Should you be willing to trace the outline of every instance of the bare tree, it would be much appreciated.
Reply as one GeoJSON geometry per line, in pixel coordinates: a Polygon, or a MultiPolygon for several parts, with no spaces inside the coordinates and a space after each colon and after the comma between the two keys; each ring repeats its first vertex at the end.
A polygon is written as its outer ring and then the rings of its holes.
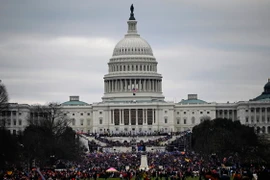
{"type": "Polygon", "coordinates": [[[48,158],[53,157],[56,159],[76,159],[78,156],[85,148],[77,137],[75,131],[68,125],[71,123],[71,119],[64,113],[60,105],[56,103],[50,103],[47,105],[35,105],[31,107],[31,112],[28,119],[29,126],[25,129],[23,135],[23,143],[25,147],[28,161],[35,159],[37,163],[41,166],[47,164],[48,158]]]}
{"type": "Polygon", "coordinates": [[[7,93],[5,85],[1,82],[1,79],[0,81],[0,106],[2,106],[4,104],[8,102],[8,93],[7,93]]]}
{"type": "Polygon", "coordinates": [[[1,81],[0,79],[0,127],[5,127],[5,120],[4,115],[5,117],[5,112],[8,108],[8,94],[5,86],[1,81]]]}
{"type": "Polygon", "coordinates": [[[31,108],[31,111],[29,119],[28,118],[29,125],[33,125],[38,126],[45,127],[51,130],[52,134],[57,136],[61,135],[67,126],[71,123],[71,119],[63,112],[60,106],[60,104],[56,103],[50,103],[47,105],[36,105],[31,108]]]}

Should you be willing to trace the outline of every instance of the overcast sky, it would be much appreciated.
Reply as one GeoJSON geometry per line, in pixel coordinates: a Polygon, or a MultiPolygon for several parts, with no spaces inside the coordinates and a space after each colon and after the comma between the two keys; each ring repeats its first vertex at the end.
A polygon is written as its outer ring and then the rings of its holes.
{"type": "Polygon", "coordinates": [[[0,78],[7,88],[11,102],[34,104],[43,104],[49,102],[63,102],[68,101],[70,95],[79,95],[81,100],[88,103],[99,102],[103,94],[103,77],[108,71],[108,63],[116,43],[122,39],[126,33],[131,4],[133,3],[135,8],[135,17],[138,22],[138,32],[151,46],[155,57],[158,62],[158,72],[163,75],[163,93],[168,101],[179,101],[187,98],[188,93],[197,93],[200,99],[210,102],[232,102],[251,99],[261,94],[264,86],[270,76],[270,0],[229,0],[225,1],[209,0],[113,0],[75,0],[1,0],[0,5],[0,78]]]}

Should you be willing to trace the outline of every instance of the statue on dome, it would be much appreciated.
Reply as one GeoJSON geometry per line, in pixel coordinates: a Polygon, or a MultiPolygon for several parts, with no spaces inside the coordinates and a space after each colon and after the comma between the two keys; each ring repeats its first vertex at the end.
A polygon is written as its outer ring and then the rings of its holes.
{"type": "Polygon", "coordinates": [[[134,10],[134,8],[133,3],[130,8],[131,14],[133,14],[134,10]]]}
{"type": "Polygon", "coordinates": [[[134,13],[134,8],[133,3],[130,7],[130,11],[131,11],[129,20],[135,20],[134,13]]]}

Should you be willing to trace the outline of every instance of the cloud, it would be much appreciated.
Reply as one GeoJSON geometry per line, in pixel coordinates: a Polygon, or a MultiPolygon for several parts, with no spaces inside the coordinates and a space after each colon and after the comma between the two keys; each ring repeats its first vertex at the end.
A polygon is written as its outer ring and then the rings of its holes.
{"type": "Polygon", "coordinates": [[[0,77],[6,85],[10,95],[11,101],[22,103],[43,103],[53,101],[65,102],[69,95],[80,95],[82,100],[90,103],[101,100],[103,93],[103,76],[109,72],[107,64],[112,55],[113,49],[117,42],[122,39],[127,31],[127,26],[126,22],[129,16],[129,6],[134,2],[135,10],[135,16],[138,21],[138,30],[142,37],[148,41],[151,46],[159,64],[157,69],[163,76],[163,86],[164,94],[169,100],[186,98],[187,93],[198,93],[199,97],[207,101],[216,101],[221,102],[241,100],[247,100],[260,94],[264,85],[269,77],[270,23],[270,1],[266,0],[255,1],[251,0],[233,0],[225,1],[207,0],[203,1],[191,0],[171,0],[165,1],[159,0],[139,1],[133,2],[124,0],[112,1],[90,1],[84,0],[77,2],[66,0],[53,1],[17,0],[2,2],[0,8],[0,77]]]}

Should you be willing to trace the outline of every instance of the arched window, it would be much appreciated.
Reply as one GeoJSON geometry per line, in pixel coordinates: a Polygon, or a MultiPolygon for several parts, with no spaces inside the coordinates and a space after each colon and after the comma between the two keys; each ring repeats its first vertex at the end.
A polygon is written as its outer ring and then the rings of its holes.
{"type": "Polygon", "coordinates": [[[122,71],[122,65],[120,65],[120,71],[122,71]]]}
{"type": "Polygon", "coordinates": [[[195,117],[193,117],[191,118],[192,124],[195,124],[195,117]]]}
{"type": "Polygon", "coordinates": [[[140,71],[142,71],[142,65],[140,65],[140,71]]]}
{"type": "Polygon", "coordinates": [[[136,71],[138,71],[138,66],[136,64],[136,71]]]}
{"type": "Polygon", "coordinates": [[[264,132],[265,134],[265,127],[263,126],[261,130],[263,134],[264,132]]]}
{"type": "Polygon", "coordinates": [[[123,69],[124,67],[124,71],[126,71],[126,66],[124,65],[123,69]]]}
{"type": "Polygon", "coordinates": [[[128,64],[127,69],[127,71],[130,71],[130,68],[128,64]]]}
{"type": "Polygon", "coordinates": [[[132,64],[131,68],[132,66],[132,71],[134,71],[134,68],[132,64]]]}

